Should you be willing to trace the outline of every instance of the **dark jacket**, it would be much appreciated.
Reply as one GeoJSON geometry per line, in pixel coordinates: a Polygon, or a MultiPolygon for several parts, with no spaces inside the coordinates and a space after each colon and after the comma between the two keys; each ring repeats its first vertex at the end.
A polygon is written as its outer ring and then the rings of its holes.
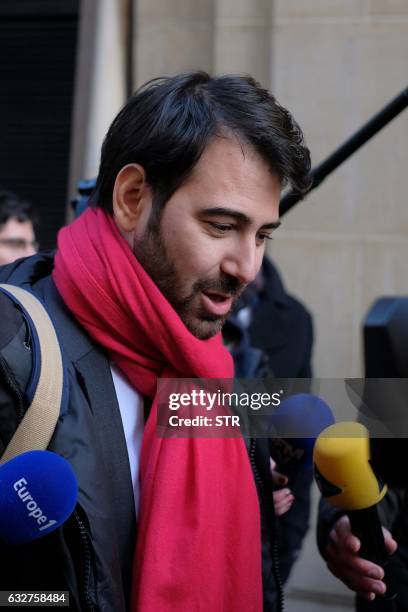
{"type": "MultiPolygon", "coordinates": [[[[68,375],[69,396],[67,413],[61,416],[49,447],[69,461],[77,475],[79,488],[78,503],[72,516],[60,529],[30,544],[13,547],[0,542],[0,555],[8,561],[0,573],[0,590],[70,590],[71,609],[119,612],[128,609],[136,526],[130,468],[122,423],[107,356],[76,323],[62,302],[50,275],[53,263],[52,256],[38,255],[1,268],[0,281],[30,288],[44,303],[55,325],[68,375]]],[[[0,333],[0,455],[10,439],[26,408],[24,393],[31,370],[16,365],[16,355],[23,355],[27,365],[27,329],[22,315],[7,298],[1,297],[0,304],[2,321],[7,319],[7,326],[0,333]]],[[[260,499],[262,523],[262,551],[265,612],[274,612],[279,590],[275,584],[272,561],[274,548],[272,485],[267,441],[258,440],[249,442],[249,455],[260,499]]]]}
{"type": "Polygon", "coordinates": [[[263,286],[258,295],[257,302],[253,310],[253,319],[249,329],[250,338],[252,345],[262,350],[268,355],[270,369],[276,378],[311,378],[312,374],[311,365],[311,356],[313,341],[313,326],[311,316],[302,303],[287,293],[279,273],[273,263],[265,257],[262,266],[263,286]]]}
{"type": "MultiPolygon", "coordinates": [[[[56,327],[68,372],[69,402],[67,413],[60,418],[49,448],[57,452],[70,462],[78,479],[79,491],[77,509],[63,527],[31,544],[19,547],[0,546],[1,559],[8,559],[0,574],[1,589],[69,590],[71,594],[71,609],[119,611],[127,609],[134,542],[136,537],[133,493],[127,452],[120,414],[107,357],[76,324],[63,304],[49,275],[52,265],[52,258],[34,257],[3,268],[0,281],[32,287],[34,291],[43,301],[56,327]]],[[[13,320],[13,328],[18,332],[11,339],[2,327],[0,381],[1,444],[6,445],[24,410],[24,381],[15,379],[13,366],[16,360],[10,357],[9,342],[20,343],[20,349],[13,349],[23,355],[28,353],[21,341],[24,336],[25,324],[19,311],[3,302],[2,315],[13,320]]]]}

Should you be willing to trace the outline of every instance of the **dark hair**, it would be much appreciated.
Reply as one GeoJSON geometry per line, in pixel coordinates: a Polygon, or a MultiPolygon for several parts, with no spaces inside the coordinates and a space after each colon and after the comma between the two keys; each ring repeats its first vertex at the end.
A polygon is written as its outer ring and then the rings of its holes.
{"type": "Polygon", "coordinates": [[[161,208],[188,176],[212,138],[218,135],[234,134],[243,145],[250,144],[269,164],[271,169],[277,173],[284,185],[288,184],[299,193],[303,193],[309,188],[310,152],[305,146],[302,132],[288,111],[277,103],[274,97],[251,77],[231,75],[212,77],[200,71],[151,80],[133,95],[114,120],[108,131],[102,146],[100,168],[92,201],[112,213],[112,195],[116,177],[121,168],[130,163],[138,163],[145,168],[147,180],[153,191],[156,210],[161,208]]]}
{"type": "Polygon", "coordinates": [[[11,219],[15,219],[20,222],[31,222],[34,228],[37,224],[37,217],[30,202],[27,201],[21,198],[11,191],[4,190],[0,190],[0,229],[11,219]]]}

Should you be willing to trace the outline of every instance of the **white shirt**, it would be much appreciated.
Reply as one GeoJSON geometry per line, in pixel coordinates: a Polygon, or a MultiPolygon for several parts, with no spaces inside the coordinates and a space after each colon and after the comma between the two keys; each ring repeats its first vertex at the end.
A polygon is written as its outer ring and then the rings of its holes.
{"type": "Polygon", "coordinates": [[[124,430],[130,466],[134,497],[136,516],[138,514],[140,498],[139,479],[139,470],[141,446],[144,427],[144,403],[143,396],[132,387],[119,369],[115,365],[111,364],[111,370],[124,430]]]}

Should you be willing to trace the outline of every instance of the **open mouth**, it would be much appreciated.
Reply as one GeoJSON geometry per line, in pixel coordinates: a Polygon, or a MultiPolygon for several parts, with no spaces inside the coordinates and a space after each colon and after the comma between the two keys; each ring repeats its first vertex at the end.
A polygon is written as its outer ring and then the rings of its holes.
{"type": "Polygon", "coordinates": [[[230,310],[232,306],[233,300],[232,296],[210,291],[201,293],[202,299],[202,303],[205,309],[209,314],[217,316],[225,316],[230,310]]]}

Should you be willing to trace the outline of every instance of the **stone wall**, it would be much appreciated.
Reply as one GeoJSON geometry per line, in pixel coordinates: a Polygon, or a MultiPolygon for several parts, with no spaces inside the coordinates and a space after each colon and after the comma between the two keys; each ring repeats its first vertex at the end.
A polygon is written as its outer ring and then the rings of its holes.
{"type": "MultiPolygon", "coordinates": [[[[282,231],[272,249],[289,288],[302,298],[314,314],[316,331],[315,372],[318,377],[362,375],[361,323],[369,306],[379,295],[408,294],[408,277],[405,263],[408,257],[408,204],[404,182],[408,153],[408,110],[406,110],[340,168],[318,189],[284,219],[282,231]]],[[[274,6],[271,84],[281,102],[293,111],[304,130],[316,165],[407,85],[408,29],[408,3],[401,1],[361,1],[277,0],[274,6]]]]}

